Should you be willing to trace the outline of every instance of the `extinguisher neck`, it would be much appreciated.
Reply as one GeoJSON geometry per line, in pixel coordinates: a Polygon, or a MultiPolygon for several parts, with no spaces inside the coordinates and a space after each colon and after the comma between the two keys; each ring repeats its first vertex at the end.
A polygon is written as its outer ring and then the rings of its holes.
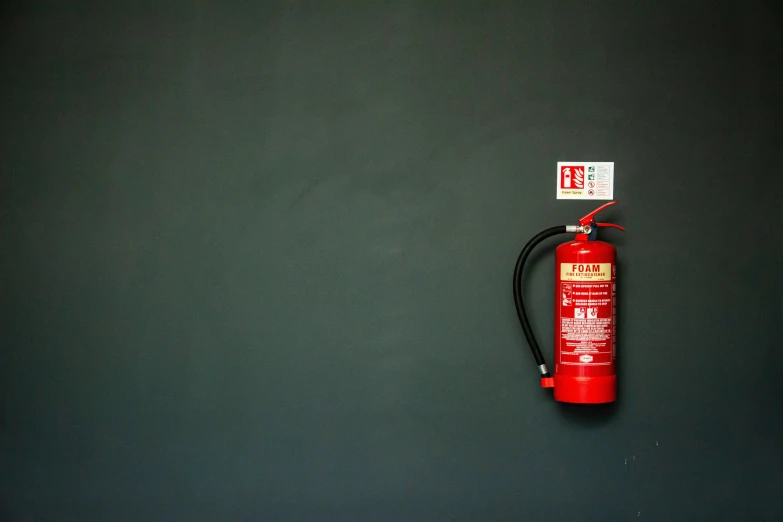
{"type": "Polygon", "coordinates": [[[610,201],[601,206],[584,216],[579,221],[579,225],[574,232],[577,232],[576,241],[595,241],[597,238],[598,227],[613,227],[624,231],[624,228],[618,225],[611,223],[596,222],[595,218],[597,214],[606,208],[617,203],[617,201],[610,201]]]}
{"type": "Polygon", "coordinates": [[[594,239],[595,233],[595,228],[590,224],[581,224],[577,226],[571,226],[567,227],[569,232],[573,232],[577,234],[575,238],[576,241],[586,241],[591,240],[591,235],[594,239]]]}

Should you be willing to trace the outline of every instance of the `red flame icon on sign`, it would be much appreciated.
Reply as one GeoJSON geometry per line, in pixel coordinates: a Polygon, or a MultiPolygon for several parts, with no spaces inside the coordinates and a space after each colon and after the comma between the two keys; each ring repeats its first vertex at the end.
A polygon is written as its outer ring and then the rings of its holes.
{"type": "Polygon", "coordinates": [[[574,168],[574,185],[578,188],[584,188],[584,170],[582,167],[574,168]]]}

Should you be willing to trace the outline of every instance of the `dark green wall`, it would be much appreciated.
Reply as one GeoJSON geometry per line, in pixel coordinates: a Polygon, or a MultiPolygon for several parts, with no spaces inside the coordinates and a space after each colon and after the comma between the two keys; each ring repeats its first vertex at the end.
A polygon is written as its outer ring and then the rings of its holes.
{"type": "MultiPolygon", "coordinates": [[[[770,520],[783,518],[783,375],[780,224],[781,148],[780,9],[755,2],[324,2],[96,3],[29,3],[3,12],[1,77],[0,290],[0,520],[488,520],[770,520]],[[616,161],[618,207],[606,216],[628,227],[627,234],[606,233],[620,253],[620,402],[610,407],[566,407],[542,390],[512,307],[510,280],[516,253],[541,228],[573,221],[595,205],[554,200],[554,162],[566,159],[616,161]]],[[[553,242],[532,265],[527,287],[535,327],[551,360],[553,242]]]]}

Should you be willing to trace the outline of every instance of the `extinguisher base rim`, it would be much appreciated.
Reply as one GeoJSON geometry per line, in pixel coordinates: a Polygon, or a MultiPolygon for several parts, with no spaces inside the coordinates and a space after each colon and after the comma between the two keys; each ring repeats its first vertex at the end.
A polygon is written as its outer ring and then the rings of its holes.
{"type": "Polygon", "coordinates": [[[561,402],[584,404],[597,404],[608,403],[616,401],[617,388],[616,381],[616,375],[600,376],[573,376],[558,374],[556,373],[554,377],[554,399],[561,402]]]}

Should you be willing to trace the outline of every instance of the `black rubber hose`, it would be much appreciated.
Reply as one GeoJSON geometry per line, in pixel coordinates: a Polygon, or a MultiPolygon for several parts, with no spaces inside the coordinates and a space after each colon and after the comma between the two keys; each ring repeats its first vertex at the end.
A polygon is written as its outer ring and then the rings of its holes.
{"type": "Polygon", "coordinates": [[[533,333],[525,311],[524,300],[522,294],[522,277],[524,265],[528,257],[534,248],[541,242],[550,237],[567,232],[566,225],[549,228],[539,233],[530,240],[521,251],[517,260],[514,272],[513,281],[513,288],[514,298],[517,314],[529,346],[543,377],[551,377],[544,359],[533,333]]]}

